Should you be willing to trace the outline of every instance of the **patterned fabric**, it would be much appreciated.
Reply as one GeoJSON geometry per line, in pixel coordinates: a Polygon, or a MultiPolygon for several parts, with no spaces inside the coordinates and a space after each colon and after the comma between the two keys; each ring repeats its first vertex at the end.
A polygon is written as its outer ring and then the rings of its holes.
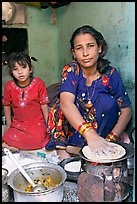
{"type": "Polygon", "coordinates": [[[12,80],[9,81],[5,83],[4,90],[4,95],[3,100],[2,102],[4,106],[8,106],[11,105],[14,114],[12,118],[12,124],[11,126],[3,136],[3,141],[5,141],[9,146],[13,146],[22,149],[26,149],[26,150],[43,148],[48,141],[49,140],[49,136],[47,136],[47,131],[45,123],[45,120],[41,109],[41,105],[47,104],[49,103],[49,99],[47,95],[46,87],[44,81],[38,78],[33,78],[31,82],[28,86],[22,88],[16,85],[16,83],[12,80]]]}
{"type": "MultiPolygon", "coordinates": [[[[97,79],[93,81],[91,86],[86,86],[86,79],[83,74],[81,69],[76,62],[71,62],[64,67],[62,74],[62,80],[60,88],[60,92],[69,92],[75,95],[75,104],[83,117],[85,121],[90,122],[99,135],[105,138],[111,131],[115,125],[121,112],[121,108],[129,107],[131,103],[124,85],[120,76],[116,68],[109,66],[107,68],[107,73],[103,74],[97,79]]],[[[48,149],[54,149],[58,145],[63,146],[72,145],[80,147],[85,146],[86,142],[83,136],[72,127],[62,113],[60,109],[60,103],[59,98],[49,112],[49,117],[48,126],[51,138],[49,142],[45,148],[48,149]]]]}

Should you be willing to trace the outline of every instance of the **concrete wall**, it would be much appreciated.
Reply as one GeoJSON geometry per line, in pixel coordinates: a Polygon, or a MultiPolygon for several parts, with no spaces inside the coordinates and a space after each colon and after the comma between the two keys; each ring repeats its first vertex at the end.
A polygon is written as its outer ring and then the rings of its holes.
{"type": "MultiPolygon", "coordinates": [[[[72,2],[65,6],[55,9],[49,7],[45,9],[41,9],[36,7],[30,6],[27,7],[27,23],[26,27],[28,32],[28,38],[29,52],[30,56],[35,56],[38,60],[38,62],[33,63],[34,67],[34,74],[44,80],[47,86],[57,82],[59,82],[62,69],[65,63],[67,63],[71,58],[70,49],[70,45],[69,41],[73,32],[76,28],[85,24],[89,24],[99,30],[104,36],[108,44],[109,48],[108,52],[106,56],[111,62],[111,65],[117,68],[120,72],[129,93],[132,102],[133,114],[133,127],[135,120],[135,61],[135,2],[72,2]]],[[[8,78],[5,68],[3,72],[2,86],[8,78]]]]}
{"type": "Polygon", "coordinates": [[[58,72],[59,74],[58,67],[58,52],[59,54],[58,47],[58,25],[52,23],[51,19],[53,11],[50,7],[46,9],[42,9],[35,7],[29,6],[27,9],[27,14],[28,12],[27,19],[28,34],[29,52],[30,56],[35,56],[38,60],[38,62],[33,63],[33,64],[35,68],[34,70],[35,76],[41,77],[46,83],[47,86],[53,83],[58,82],[58,72]]]}

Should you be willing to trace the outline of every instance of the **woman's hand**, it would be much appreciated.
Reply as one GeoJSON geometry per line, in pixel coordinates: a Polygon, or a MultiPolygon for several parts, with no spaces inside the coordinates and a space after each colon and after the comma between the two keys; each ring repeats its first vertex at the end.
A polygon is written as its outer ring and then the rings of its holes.
{"type": "Polygon", "coordinates": [[[92,129],[88,131],[85,135],[85,137],[87,141],[87,143],[93,153],[93,154],[97,154],[101,155],[103,154],[107,155],[111,153],[109,152],[115,153],[116,149],[115,151],[115,146],[113,149],[112,146],[111,147],[110,142],[107,141],[99,135],[98,135],[94,129],[92,129]]]}

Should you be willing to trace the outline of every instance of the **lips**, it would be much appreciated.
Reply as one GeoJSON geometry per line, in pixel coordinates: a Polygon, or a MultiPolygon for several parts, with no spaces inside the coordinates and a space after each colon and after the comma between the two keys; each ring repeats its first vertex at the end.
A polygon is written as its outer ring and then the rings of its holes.
{"type": "Polygon", "coordinates": [[[83,60],[84,63],[87,63],[91,61],[88,59],[83,60]]]}
{"type": "Polygon", "coordinates": [[[24,78],[24,76],[19,76],[19,78],[24,78]]]}

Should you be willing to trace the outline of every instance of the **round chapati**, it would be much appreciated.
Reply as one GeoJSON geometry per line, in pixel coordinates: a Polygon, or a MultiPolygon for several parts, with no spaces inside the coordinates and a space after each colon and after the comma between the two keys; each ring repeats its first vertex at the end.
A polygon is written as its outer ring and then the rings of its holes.
{"type": "Polygon", "coordinates": [[[101,161],[99,162],[106,160],[106,161],[109,160],[113,160],[111,161],[119,159],[125,155],[126,153],[125,147],[124,149],[121,145],[114,143],[110,142],[110,145],[112,145],[113,150],[116,150],[112,152],[111,151],[107,154],[106,154],[102,152],[101,156],[100,154],[99,156],[98,152],[94,153],[96,152],[92,152],[89,146],[84,146],[82,150],[83,155],[88,159],[92,161],[101,161]]]}

